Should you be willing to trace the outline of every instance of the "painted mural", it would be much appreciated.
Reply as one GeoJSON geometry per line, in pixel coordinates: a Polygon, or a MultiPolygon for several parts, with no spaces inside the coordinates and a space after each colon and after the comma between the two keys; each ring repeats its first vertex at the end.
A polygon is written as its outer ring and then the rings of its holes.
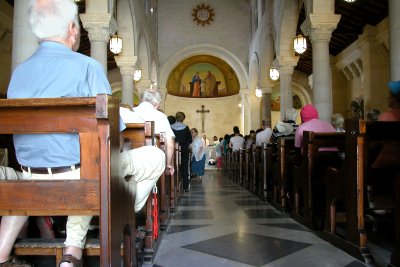
{"type": "Polygon", "coordinates": [[[182,77],[180,87],[180,94],[189,96],[194,97],[214,97],[224,95],[226,95],[226,88],[225,79],[223,75],[219,69],[215,66],[211,64],[207,63],[199,63],[191,66],[185,71],[182,77]]]}
{"type": "MultiPolygon", "coordinates": [[[[278,93],[276,93],[271,95],[271,110],[274,111],[280,111],[280,94],[278,93]]],[[[293,98],[293,108],[297,109],[301,109],[303,105],[299,96],[298,95],[294,95],[293,98]]]]}
{"type": "Polygon", "coordinates": [[[204,55],[189,58],[183,61],[171,72],[167,83],[168,93],[176,96],[197,98],[208,97],[220,97],[233,95],[238,93],[240,88],[239,82],[235,72],[233,70],[227,63],[220,59],[212,56],[204,55]]]}

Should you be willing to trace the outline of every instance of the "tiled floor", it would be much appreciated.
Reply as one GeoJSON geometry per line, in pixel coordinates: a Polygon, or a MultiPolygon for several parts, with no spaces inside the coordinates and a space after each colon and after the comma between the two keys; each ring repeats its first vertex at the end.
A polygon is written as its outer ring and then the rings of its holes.
{"type": "Polygon", "coordinates": [[[310,267],[333,266],[341,267],[346,266],[356,267],[364,265],[351,256],[320,239],[305,227],[297,223],[285,214],[279,212],[268,204],[263,202],[242,188],[215,172],[207,172],[200,182],[191,182],[191,190],[183,196],[157,252],[153,267],[200,267],[281,266],[310,267]]]}

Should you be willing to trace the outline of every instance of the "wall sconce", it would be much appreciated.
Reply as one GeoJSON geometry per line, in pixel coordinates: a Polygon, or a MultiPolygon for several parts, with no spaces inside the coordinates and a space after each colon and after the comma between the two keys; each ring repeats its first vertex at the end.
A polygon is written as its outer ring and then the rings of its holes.
{"type": "Polygon", "coordinates": [[[271,67],[270,70],[270,79],[274,81],[275,81],[279,79],[279,72],[275,67],[271,67]]]}
{"type": "Polygon", "coordinates": [[[262,97],[262,92],[260,88],[256,88],[255,91],[255,92],[256,97],[260,97],[258,98],[262,97]]]}
{"type": "Polygon", "coordinates": [[[297,35],[294,39],[294,50],[299,54],[301,54],[305,52],[307,48],[307,43],[306,39],[303,35],[299,34],[301,35],[297,35]]]}
{"type": "Polygon", "coordinates": [[[122,50],[122,38],[120,37],[117,34],[112,36],[109,43],[111,52],[115,54],[119,54],[122,50]]]}
{"type": "Polygon", "coordinates": [[[142,77],[142,72],[140,68],[138,70],[137,68],[134,72],[133,80],[135,81],[139,81],[142,77]]]}
{"type": "Polygon", "coordinates": [[[240,108],[242,108],[242,103],[239,103],[238,106],[240,108]]]}

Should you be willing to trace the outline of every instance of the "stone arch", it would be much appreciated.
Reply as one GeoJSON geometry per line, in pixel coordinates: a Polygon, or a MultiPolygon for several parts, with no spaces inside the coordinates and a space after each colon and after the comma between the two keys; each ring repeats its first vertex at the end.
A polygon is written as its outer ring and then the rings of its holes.
{"type": "Polygon", "coordinates": [[[277,57],[293,56],[295,55],[293,47],[293,39],[296,35],[297,25],[299,14],[299,9],[297,1],[279,1],[283,3],[276,6],[277,18],[276,16],[274,20],[275,34],[275,49],[277,57]]]}
{"type": "Polygon", "coordinates": [[[150,75],[149,77],[152,82],[156,84],[156,88],[158,88],[158,79],[157,70],[158,72],[156,61],[153,59],[152,59],[150,67],[150,75]]]}
{"type": "Polygon", "coordinates": [[[256,53],[257,52],[253,53],[250,60],[249,71],[249,82],[248,86],[249,90],[255,90],[256,86],[257,88],[257,83],[260,77],[260,63],[258,54],[256,53]]]}
{"type": "Polygon", "coordinates": [[[239,80],[241,90],[247,88],[248,82],[247,84],[248,78],[246,69],[240,61],[234,54],[222,47],[216,45],[206,44],[198,44],[186,47],[180,50],[175,53],[165,62],[160,70],[159,88],[165,89],[167,84],[168,78],[170,74],[177,65],[182,61],[190,57],[198,55],[209,55],[214,56],[223,60],[230,65],[235,72],[239,80]]]}
{"type": "Polygon", "coordinates": [[[150,79],[150,57],[151,59],[150,54],[147,37],[145,33],[145,31],[141,30],[141,33],[139,37],[138,46],[138,52],[137,54],[142,72],[142,79],[150,79]]]}
{"type": "Polygon", "coordinates": [[[297,95],[299,96],[302,103],[304,105],[311,103],[312,103],[312,93],[310,88],[303,85],[295,81],[292,81],[292,85],[293,95],[297,95]]]}
{"type": "Polygon", "coordinates": [[[123,41],[123,49],[120,56],[134,56],[136,49],[135,44],[135,40],[136,28],[134,22],[135,22],[130,4],[130,1],[126,0],[119,0],[117,3],[117,10],[118,18],[117,16],[118,24],[118,34],[122,37],[123,41]]]}

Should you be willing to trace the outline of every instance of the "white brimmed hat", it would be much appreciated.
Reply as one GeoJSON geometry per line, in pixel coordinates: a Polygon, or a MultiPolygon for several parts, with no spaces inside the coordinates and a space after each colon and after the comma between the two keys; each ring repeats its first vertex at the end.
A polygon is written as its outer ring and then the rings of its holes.
{"type": "Polygon", "coordinates": [[[278,131],[286,136],[290,135],[291,133],[292,135],[293,130],[293,126],[289,123],[281,122],[283,121],[278,121],[276,125],[276,128],[278,131]]]}

